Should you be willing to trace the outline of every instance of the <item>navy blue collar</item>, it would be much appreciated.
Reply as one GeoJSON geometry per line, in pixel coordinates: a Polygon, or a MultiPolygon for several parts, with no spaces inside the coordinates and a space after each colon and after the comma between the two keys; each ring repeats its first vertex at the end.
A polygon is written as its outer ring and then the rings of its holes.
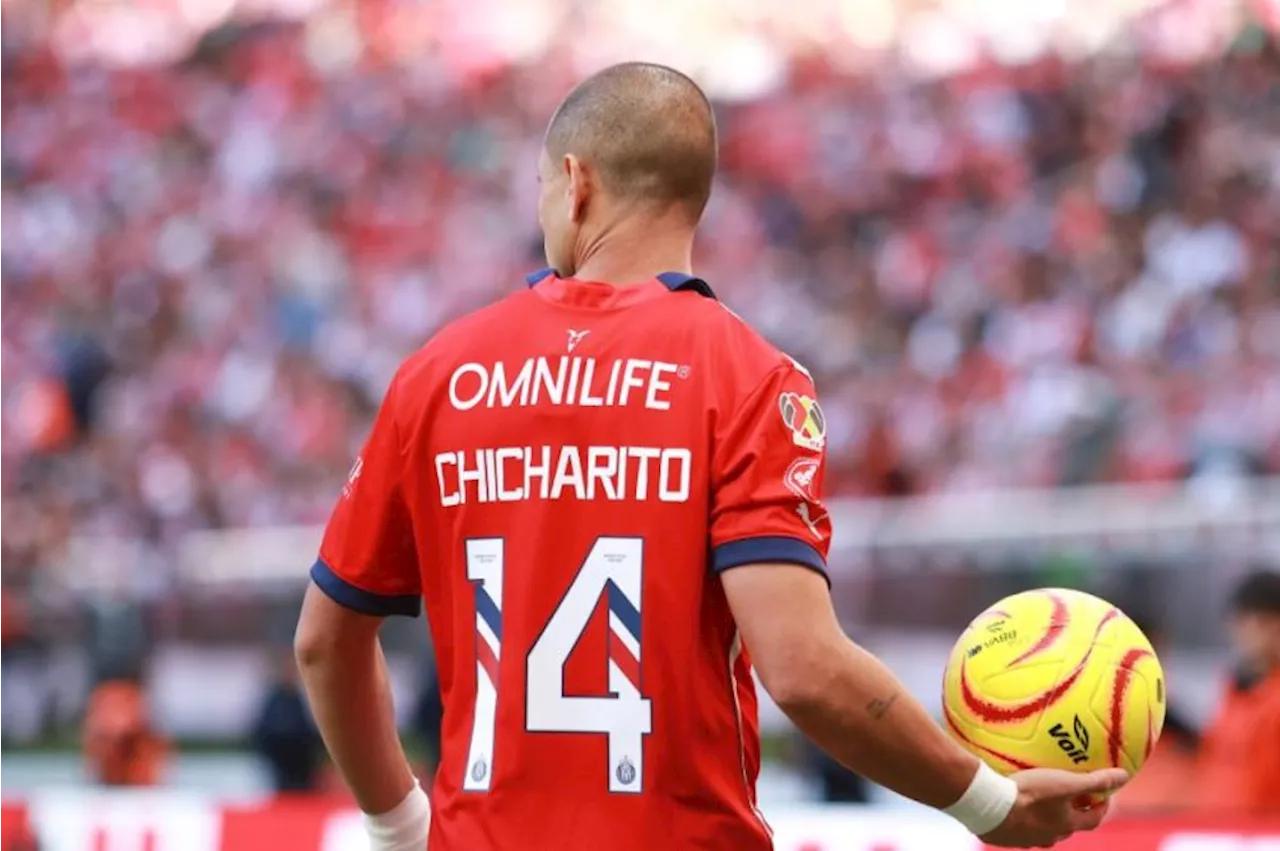
{"type": "Polygon", "coordinates": [[[714,292],[706,282],[700,278],[677,272],[665,272],[656,276],[658,280],[674,292],[684,290],[689,290],[695,292],[704,297],[716,300],[716,296],[714,292]]]}
{"type": "MultiPolygon", "coordinates": [[[[715,300],[716,296],[714,292],[706,282],[700,278],[677,272],[667,272],[657,275],[656,279],[673,292],[687,290],[695,292],[702,296],[715,300]]],[[[554,269],[549,267],[537,271],[526,276],[527,285],[532,287],[549,277],[557,274],[554,269]]]]}

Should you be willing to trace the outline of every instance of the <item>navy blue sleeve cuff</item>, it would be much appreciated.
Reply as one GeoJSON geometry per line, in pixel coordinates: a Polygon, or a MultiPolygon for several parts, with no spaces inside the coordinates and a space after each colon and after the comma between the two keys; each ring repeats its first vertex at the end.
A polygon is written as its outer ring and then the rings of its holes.
{"type": "Polygon", "coordinates": [[[795,564],[810,568],[827,578],[826,564],[822,554],[814,547],[801,539],[785,536],[762,536],[731,541],[716,547],[712,550],[711,567],[717,573],[744,565],[767,563],[782,563],[795,564]]]}
{"type": "Polygon", "coordinates": [[[363,614],[380,617],[396,615],[416,618],[421,608],[421,598],[417,595],[386,595],[378,594],[356,587],[339,576],[322,560],[318,559],[311,568],[310,578],[327,596],[344,607],[363,614]]]}

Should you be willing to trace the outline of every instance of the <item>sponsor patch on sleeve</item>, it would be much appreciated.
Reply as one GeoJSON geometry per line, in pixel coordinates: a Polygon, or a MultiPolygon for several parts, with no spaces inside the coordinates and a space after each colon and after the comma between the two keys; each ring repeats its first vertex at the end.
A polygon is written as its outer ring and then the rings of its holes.
{"type": "Polygon", "coordinates": [[[346,481],[342,489],[342,494],[343,498],[349,498],[351,495],[357,482],[361,475],[363,468],[363,457],[359,456],[355,461],[349,473],[346,481]]]}
{"type": "Polygon", "coordinates": [[[807,502],[815,503],[819,502],[819,497],[814,487],[816,478],[820,465],[819,459],[815,457],[801,457],[792,461],[784,475],[784,484],[788,490],[799,498],[807,502]]]}
{"type": "Polygon", "coordinates": [[[788,390],[779,396],[779,408],[783,422],[790,432],[795,445],[811,451],[821,452],[825,446],[826,427],[824,413],[815,398],[788,390]]]}

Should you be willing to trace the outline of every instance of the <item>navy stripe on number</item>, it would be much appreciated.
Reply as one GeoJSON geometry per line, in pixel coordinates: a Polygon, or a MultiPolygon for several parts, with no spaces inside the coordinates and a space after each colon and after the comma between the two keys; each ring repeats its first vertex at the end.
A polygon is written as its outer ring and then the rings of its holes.
{"type": "Polygon", "coordinates": [[[635,639],[639,642],[641,635],[641,617],[639,612],[621,590],[613,581],[609,580],[607,584],[608,592],[608,607],[635,639]]]}
{"type": "Polygon", "coordinates": [[[329,597],[344,607],[363,614],[381,617],[394,615],[416,617],[421,610],[421,597],[417,595],[385,595],[371,592],[353,585],[338,575],[322,560],[318,559],[311,568],[310,575],[313,582],[329,597]]]}
{"type": "Polygon", "coordinates": [[[483,587],[477,586],[475,595],[477,612],[482,619],[487,623],[497,640],[502,641],[502,615],[490,594],[483,587]]]}

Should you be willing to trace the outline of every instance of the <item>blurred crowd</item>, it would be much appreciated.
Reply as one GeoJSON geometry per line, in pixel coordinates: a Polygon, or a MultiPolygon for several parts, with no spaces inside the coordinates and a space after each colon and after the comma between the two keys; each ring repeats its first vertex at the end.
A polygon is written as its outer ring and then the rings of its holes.
{"type": "MultiPolygon", "coordinates": [[[[962,74],[920,82],[890,63],[876,73],[851,74],[821,59],[794,56],[774,93],[719,107],[723,172],[704,226],[697,267],[727,303],[815,371],[829,420],[833,491],[879,495],[1280,472],[1280,53],[1274,33],[1248,26],[1219,60],[1185,66],[1131,52],[1069,61],[1050,54],[1014,68],[985,62],[962,74]]],[[[291,23],[219,28],[179,64],[126,69],[63,61],[39,42],[6,40],[3,88],[3,556],[8,586],[80,535],[147,542],[156,551],[191,528],[323,522],[395,365],[445,321],[522,286],[523,273],[541,265],[533,168],[548,113],[577,75],[554,55],[455,81],[403,70],[372,55],[333,71],[291,23]]],[[[166,575],[142,561],[133,582],[162,589],[166,575]]]]}

